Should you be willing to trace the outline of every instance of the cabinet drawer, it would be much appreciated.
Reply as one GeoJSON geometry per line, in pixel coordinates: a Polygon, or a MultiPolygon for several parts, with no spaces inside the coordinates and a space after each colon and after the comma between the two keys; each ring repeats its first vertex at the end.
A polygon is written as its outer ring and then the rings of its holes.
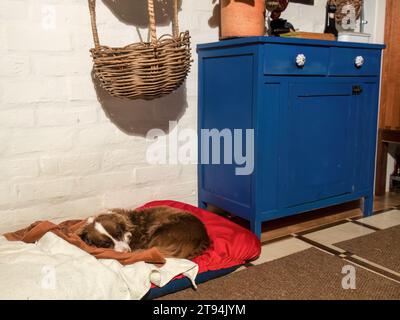
{"type": "Polygon", "coordinates": [[[264,74],[269,75],[325,75],[328,73],[329,63],[329,48],[323,47],[300,46],[273,44],[266,44],[264,47],[264,74]],[[303,55],[305,59],[304,66],[297,66],[296,59],[299,55],[303,55]]]}
{"type": "Polygon", "coordinates": [[[331,48],[331,60],[329,72],[330,75],[343,76],[379,76],[380,72],[381,57],[380,52],[377,52],[377,50],[359,49],[345,48],[331,48]],[[362,63],[358,67],[356,64],[356,60],[358,56],[362,63]]]}

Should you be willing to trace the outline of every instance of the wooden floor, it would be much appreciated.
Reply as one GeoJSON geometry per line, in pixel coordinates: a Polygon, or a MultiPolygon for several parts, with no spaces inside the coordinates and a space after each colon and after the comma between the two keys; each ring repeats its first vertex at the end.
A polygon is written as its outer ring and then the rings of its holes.
{"type": "MultiPolygon", "coordinates": [[[[271,241],[293,234],[320,227],[326,225],[333,224],[337,222],[352,218],[362,217],[361,205],[361,201],[352,202],[331,207],[308,212],[290,217],[279,219],[273,221],[265,222],[262,227],[262,232],[261,241],[264,242],[271,241]]],[[[395,207],[400,205],[400,194],[388,193],[386,195],[375,198],[374,205],[374,212],[379,211],[395,207]]],[[[248,222],[234,216],[233,220],[242,225],[248,227],[248,222]]]]}

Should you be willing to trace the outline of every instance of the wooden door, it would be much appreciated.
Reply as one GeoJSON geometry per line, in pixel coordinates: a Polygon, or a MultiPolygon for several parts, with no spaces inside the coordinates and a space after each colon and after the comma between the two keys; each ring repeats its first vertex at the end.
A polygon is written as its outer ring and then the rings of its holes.
{"type": "Polygon", "coordinates": [[[382,82],[381,101],[380,118],[379,125],[381,129],[387,129],[400,130],[400,48],[400,34],[399,30],[400,22],[400,0],[387,0],[386,11],[385,34],[385,43],[387,47],[383,54],[382,82]]]}
{"type": "Polygon", "coordinates": [[[379,118],[379,130],[377,154],[376,171],[375,194],[380,196],[385,194],[386,188],[387,159],[388,159],[389,142],[400,143],[400,47],[400,33],[398,29],[400,22],[400,0],[387,0],[386,5],[385,38],[385,43],[387,47],[384,51],[383,56],[381,91],[380,111],[379,118]]]}

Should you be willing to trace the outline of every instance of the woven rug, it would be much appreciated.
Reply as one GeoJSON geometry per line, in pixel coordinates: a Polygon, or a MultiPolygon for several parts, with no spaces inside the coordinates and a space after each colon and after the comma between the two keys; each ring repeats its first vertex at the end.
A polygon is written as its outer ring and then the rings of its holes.
{"type": "Polygon", "coordinates": [[[248,268],[200,285],[197,290],[188,289],[160,298],[160,300],[194,300],[198,299],[215,300],[256,300],[279,299],[313,300],[322,299],[396,299],[400,299],[400,284],[392,280],[386,278],[357,266],[353,265],[337,256],[334,256],[314,248],[310,248],[301,252],[287,256],[283,258],[248,268]],[[356,289],[343,289],[342,280],[346,275],[342,274],[343,266],[350,265],[355,268],[356,289]]]}
{"type": "Polygon", "coordinates": [[[336,246],[354,254],[367,260],[375,263],[397,272],[400,273],[400,225],[383,230],[377,231],[371,234],[335,244],[336,246]]]}

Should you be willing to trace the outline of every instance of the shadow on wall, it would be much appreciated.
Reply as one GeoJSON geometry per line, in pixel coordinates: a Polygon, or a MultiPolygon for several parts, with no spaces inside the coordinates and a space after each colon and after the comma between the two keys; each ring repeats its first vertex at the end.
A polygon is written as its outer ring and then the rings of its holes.
{"type": "Polygon", "coordinates": [[[212,4],[214,4],[213,12],[212,15],[208,21],[208,25],[212,28],[219,28],[219,35],[221,36],[220,24],[221,20],[220,15],[221,17],[221,11],[220,2],[217,0],[212,0],[212,4]]]}
{"type": "MultiPolygon", "coordinates": [[[[101,87],[100,83],[95,77],[92,71],[92,78],[98,99],[106,115],[110,120],[114,124],[123,132],[129,135],[132,135],[145,137],[149,130],[156,128],[161,129],[168,134],[169,130],[169,122],[179,120],[183,115],[188,105],[186,97],[186,82],[181,87],[171,94],[154,100],[128,100],[116,98],[112,96],[101,87]]],[[[147,0],[134,1],[130,0],[102,0],[105,4],[121,22],[139,27],[147,27],[148,23],[147,6],[147,0]]],[[[167,25],[171,22],[172,12],[172,0],[157,0],[155,3],[155,9],[157,25],[167,25]]],[[[181,5],[181,0],[179,0],[179,9],[181,5]]]]}
{"type": "Polygon", "coordinates": [[[186,96],[186,82],[173,93],[154,100],[127,100],[113,97],[101,87],[99,82],[95,77],[92,71],[92,78],[96,91],[97,97],[107,117],[122,131],[127,134],[132,135],[145,137],[149,130],[156,128],[161,129],[168,134],[169,130],[169,121],[176,121],[180,119],[188,106],[186,96]]]}
{"type": "MultiPolygon", "coordinates": [[[[148,27],[148,13],[147,0],[102,0],[103,2],[118,19],[122,22],[129,25],[133,25],[140,28],[144,28],[148,27]]],[[[171,22],[171,18],[173,15],[173,0],[154,0],[154,9],[157,25],[162,26],[168,26],[171,22]]],[[[181,10],[182,0],[178,0],[178,11],[181,10]]]]}

